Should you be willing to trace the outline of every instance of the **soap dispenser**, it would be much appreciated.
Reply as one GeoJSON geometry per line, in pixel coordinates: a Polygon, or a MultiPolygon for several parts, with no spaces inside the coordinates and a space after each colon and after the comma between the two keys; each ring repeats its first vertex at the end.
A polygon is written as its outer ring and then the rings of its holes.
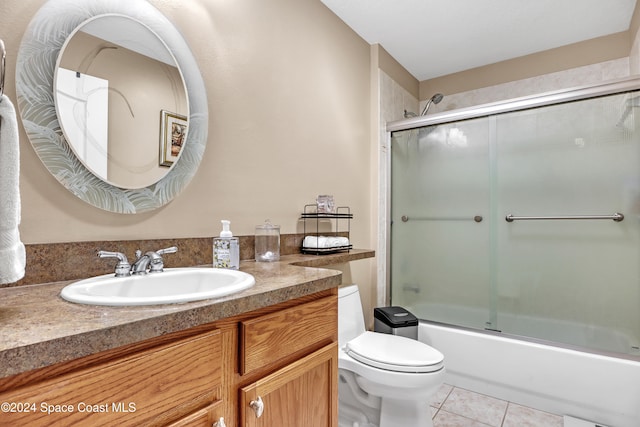
{"type": "Polygon", "coordinates": [[[232,232],[230,230],[230,221],[226,220],[222,220],[222,230],[219,236],[213,239],[213,268],[239,269],[239,239],[233,236],[232,232]]]}

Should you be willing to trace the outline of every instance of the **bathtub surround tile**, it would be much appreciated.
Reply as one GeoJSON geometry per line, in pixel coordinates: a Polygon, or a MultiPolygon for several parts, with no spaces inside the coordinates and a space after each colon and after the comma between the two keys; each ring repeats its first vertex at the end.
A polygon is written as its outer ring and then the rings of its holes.
{"type": "MultiPolygon", "coordinates": [[[[470,391],[458,388],[454,388],[449,395],[442,406],[441,410],[454,413],[485,424],[495,427],[501,427],[508,405],[507,401],[502,400],[470,391]]],[[[440,414],[438,412],[436,419],[440,414]]]]}
{"type": "Polygon", "coordinates": [[[509,403],[505,418],[502,427],[563,427],[563,417],[530,408],[513,403],[509,403]]]}
{"type": "MultiPolygon", "coordinates": [[[[541,93],[560,90],[578,86],[597,84],[607,80],[627,77],[631,75],[630,68],[640,67],[638,58],[626,57],[589,65],[583,66],[524,79],[453,94],[447,94],[443,100],[438,106],[440,111],[447,111],[460,108],[464,108],[521,97],[526,97],[541,93]]],[[[640,39],[634,43],[640,44],[640,39]]]]}

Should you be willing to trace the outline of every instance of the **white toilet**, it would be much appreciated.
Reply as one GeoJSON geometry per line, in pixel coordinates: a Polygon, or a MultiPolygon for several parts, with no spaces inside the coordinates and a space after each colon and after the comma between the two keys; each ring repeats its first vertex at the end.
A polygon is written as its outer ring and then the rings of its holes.
{"type": "Polygon", "coordinates": [[[339,288],[338,318],[339,342],[339,427],[433,427],[429,405],[430,400],[444,381],[444,356],[440,352],[429,346],[416,340],[395,335],[366,331],[360,297],[357,284],[339,288]]]}

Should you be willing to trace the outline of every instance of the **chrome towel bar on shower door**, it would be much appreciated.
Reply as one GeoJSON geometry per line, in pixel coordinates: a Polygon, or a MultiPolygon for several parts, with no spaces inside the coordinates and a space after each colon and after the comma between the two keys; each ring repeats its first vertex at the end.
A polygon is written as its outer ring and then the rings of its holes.
{"type": "Polygon", "coordinates": [[[430,217],[410,217],[404,214],[401,218],[402,222],[407,222],[411,220],[416,221],[414,220],[421,221],[465,221],[472,220],[478,223],[483,221],[483,217],[480,215],[476,215],[472,217],[471,216],[467,217],[444,217],[446,216],[438,217],[434,216],[430,217]]]}
{"type": "Polygon", "coordinates": [[[615,212],[613,215],[601,215],[567,216],[515,216],[509,213],[505,218],[506,222],[510,222],[522,220],[590,220],[609,219],[618,222],[622,221],[624,218],[624,214],[615,212]]]}

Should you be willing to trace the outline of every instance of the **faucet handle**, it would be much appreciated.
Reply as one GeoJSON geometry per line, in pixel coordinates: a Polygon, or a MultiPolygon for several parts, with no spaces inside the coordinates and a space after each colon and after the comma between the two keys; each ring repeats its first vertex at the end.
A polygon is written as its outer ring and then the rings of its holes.
{"type": "Polygon", "coordinates": [[[175,246],[174,246],[167,248],[158,250],[155,252],[159,255],[162,255],[172,253],[176,253],[178,250],[179,249],[175,246]]]}
{"type": "Polygon", "coordinates": [[[177,252],[178,248],[175,246],[173,246],[168,248],[162,249],[155,251],[155,256],[151,258],[150,263],[149,272],[151,273],[158,272],[162,272],[164,268],[164,262],[161,255],[177,252]]]}
{"type": "Polygon", "coordinates": [[[120,252],[102,251],[98,251],[97,256],[101,258],[116,258],[120,261],[116,264],[115,271],[115,277],[124,277],[130,275],[131,266],[128,261],[127,256],[120,252]]]}

